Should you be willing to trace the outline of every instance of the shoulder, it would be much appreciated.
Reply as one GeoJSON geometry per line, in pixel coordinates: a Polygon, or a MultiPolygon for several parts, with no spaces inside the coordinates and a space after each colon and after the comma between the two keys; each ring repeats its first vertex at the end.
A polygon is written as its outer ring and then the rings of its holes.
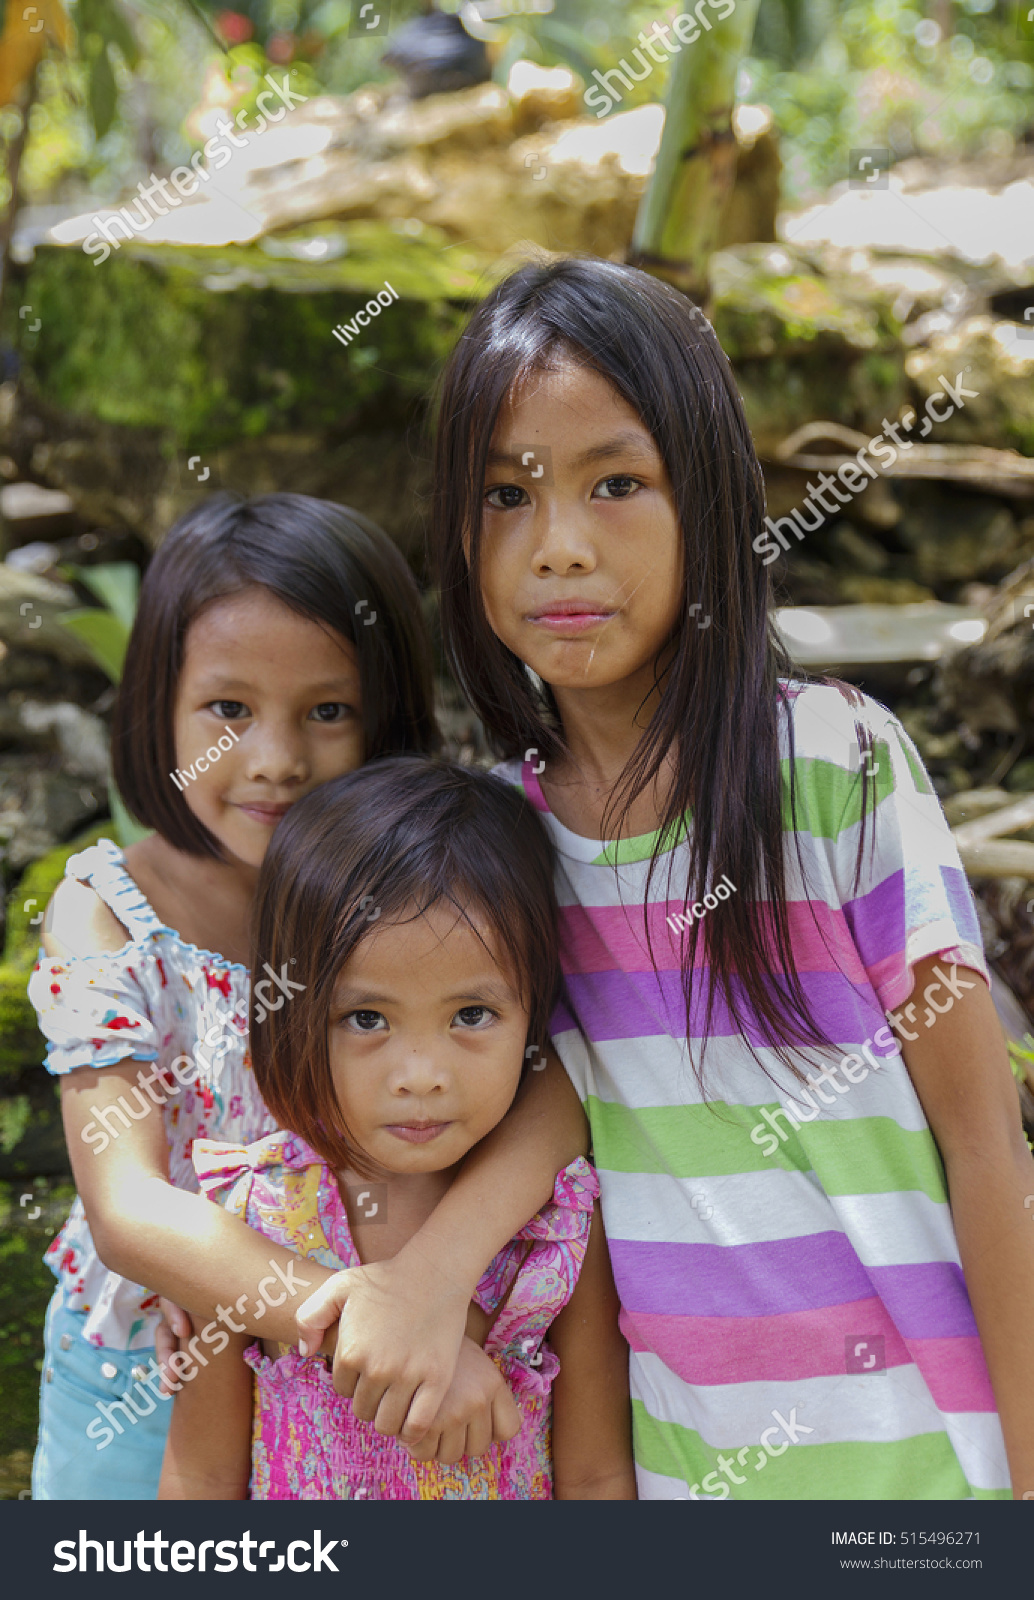
{"type": "Polygon", "coordinates": [[[794,682],[783,686],[781,726],[781,745],[784,758],[788,756],[792,729],[794,762],[820,761],[844,768],[856,776],[859,770],[859,732],[872,742],[901,734],[900,725],[890,710],[869,696],[849,686],[794,682]]]}
{"type": "Polygon", "coordinates": [[[490,775],[501,781],[518,788],[522,787],[522,771],[523,763],[519,758],[513,757],[499,763],[491,768],[490,775]]]}
{"type": "Polygon", "coordinates": [[[55,957],[83,956],[117,952],[128,943],[130,935],[99,895],[89,884],[70,876],[63,879],[53,894],[45,915],[42,942],[47,955],[55,957]]]}

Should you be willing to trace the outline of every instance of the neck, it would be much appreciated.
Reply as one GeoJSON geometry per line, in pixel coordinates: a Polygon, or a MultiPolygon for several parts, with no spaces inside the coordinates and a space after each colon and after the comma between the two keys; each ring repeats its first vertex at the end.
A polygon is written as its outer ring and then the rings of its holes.
{"type": "Polygon", "coordinates": [[[583,781],[609,794],[635,751],[659,704],[661,692],[655,686],[653,667],[617,683],[586,689],[554,688],[554,693],[572,763],[583,781]]]}

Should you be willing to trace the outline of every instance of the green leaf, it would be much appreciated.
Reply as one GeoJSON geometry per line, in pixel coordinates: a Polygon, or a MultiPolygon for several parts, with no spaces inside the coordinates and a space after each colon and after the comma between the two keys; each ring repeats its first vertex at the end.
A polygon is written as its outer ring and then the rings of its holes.
{"type": "Polygon", "coordinates": [[[99,140],[109,130],[114,120],[118,91],[106,45],[95,55],[90,63],[87,90],[88,106],[95,135],[99,140]]]}
{"type": "Polygon", "coordinates": [[[28,1126],[31,1113],[31,1104],[27,1095],[18,1095],[0,1102],[0,1150],[5,1155],[9,1154],[21,1140],[28,1126]]]}
{"type": "Polygon", "coordinates": [[[133,562],[115,562],[86,567],[68,566],[62,569],[84,586],[124,624],[127,629],[132,627],[136,611],[139,588],[139,570],[133,562]]]}
{"type": "Polygon", "coordinates": [[[149,836],[152,831],[137,822],[130,814],[113,784],[109,784],[108,794],[112,820],[118,842],[123,849],[149,836]]]}
{"type": "Polygon", "coordinates": [[[100,666],[116,684],[120,679],[130,630],[113,612],[90,608],[60,614],[59,621],[85,643],[100,666]]]}
{"type": "Polygon", "coordinates": [[[108,3],[98,4],[95,10],[95,26],[108,42],[114,44],[119,50],[127,66],[133,69],[139,62],[139,49],[131,28],[119,7],[113,0],[108,0],[108,3]]]}

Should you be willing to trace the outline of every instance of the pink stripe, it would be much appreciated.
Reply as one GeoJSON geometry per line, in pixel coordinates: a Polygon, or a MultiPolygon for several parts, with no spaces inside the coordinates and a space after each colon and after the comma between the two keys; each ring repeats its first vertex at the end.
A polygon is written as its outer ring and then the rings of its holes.
{"type": "Polygon", "coordinates": [[[530,761],[525,760],[522,764],[521,781],[528,799],[532,804],[534,808],[546,814],[550,814],[550,810],[530,761]]]}
{"type": "Polygon", "coordinates": [[[995,1412],[995,1401],[980,1340],[974,1336],[903,1340],[879,1298],[872,1298],[830,1307],[772,1316],[744,1318],[728,1317],[700,1318],[621,1311],[620,1327],[633,1350],[654,1352],[682,1381],[710,1386],[766,1381],[786,1381],[846,1374],[848,1347],[879,1334],[884,1340],[883,1359],[887,1370],[915,1363],[939,1411],[947,1413],[995,1412]]]}
{"type": "MultiPolygon", "coordinates": [[[[879,1298],[871,1298],[809,1310],[759,1317],[691,1317],[621,1311],[620,1327],[633,1350],[654,1352],[684,1382],[708,1385],[785,1380],[845,1375],[847,1342],[883,1336],[886,1367],[911,1365],[913,1358],[879,1298]]],[[[975,1342],[968,1339],[916,1341],[916,1345],[968,1345],[975,1342]]]]}
{"type": "Polygon", "coordinates": [[[912,986],[905,960],[905,953],[903,949],[882,957],[869,970],[869,979],[873,988],[877,993],[886,1009],[891,1009],[896,1002],[895,997],[898,993],[903,973],[908,983],[908,989],[900,995],[900,1001],[906,1000],[912,986]]]}
{"type": "MultiPolygon", "coordinates": [[[[680,948],[682,937],[665,918],[684,912],[683,902],[663,901],[648,904],[646,926],[641,905],[587,907],[573,904],[560,908],[560,929],[563,966],[566,973],[597,973],[606,971],[641,972],[653,970],[647,940],[647,926],[653,948],[655,971],[678,971],[681,967],[680,948]]],[[[841,911],[819,901],[789,902],[787,909],[797,972],[844,973],[849,982],[868,986],[868,978],[841,911]]],[[[705,953],[701,942],[697,947],[695,966],[704,965],[705,953]]],[[[722,914],[721,904],[712,911],[705,910],[702,932],[708,917],[722,914]]],[[[771,970],[782,971],[782,967],[773,957],[771,970]]],[[[762,908],[762,916],[767,923],[768,906],[762,908]]]]}
{"type": "Polygon", "coordinates": [[[939,1410],[943,1412],[995,1412],[996,1405],[980,1339],[975,1336],[956,1338],[935,1338],[909,1340],[909,1348],[939,1410]]]}

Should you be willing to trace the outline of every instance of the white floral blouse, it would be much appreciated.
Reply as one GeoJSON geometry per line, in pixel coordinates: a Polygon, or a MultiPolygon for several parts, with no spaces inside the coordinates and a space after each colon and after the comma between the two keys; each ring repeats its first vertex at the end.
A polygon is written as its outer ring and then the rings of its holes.
{"type": "MultiPolygon", "coordinates": [[[[248,1145],[276,1127],[255,1086],[247,1044],[250,978],[246,967],[185,942],[160,919],[127,872],[122,851],[107,839],[68,859],[65,875],[91,886],[128,931],[130,940],[117,952],[70,958],[40,958],[27,988],[49,1046],[45,1066],[54,1075],[131,1060],[143,1063],[135,1085],[122,1093],[125,1111],[109,1107],[103,1119],[90,1119],[81,1133],[96,1155],[130,1123],[151,1114],[163,1116],[168,1143],[170,1181],[179,1188],[198,1191],[191,1149],[198,1138],[248,1145]]],[[[95,1347],[134,1351],[154,1344],[158,1296],[108,1270],[98,1257],[79,1198],[44,1258],[59,1281],[68,1309],[83,1314],[83,1334],[95,1347]]]]}

